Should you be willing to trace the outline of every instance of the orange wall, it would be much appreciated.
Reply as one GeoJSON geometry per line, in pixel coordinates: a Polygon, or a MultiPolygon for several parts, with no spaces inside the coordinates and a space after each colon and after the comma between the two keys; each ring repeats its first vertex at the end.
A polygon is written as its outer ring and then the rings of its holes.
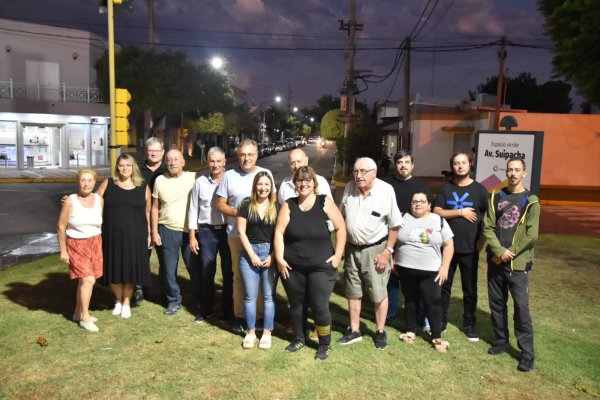
{"type": "Polygon", "coordinates": [[[518,126],[513,130],[526,131],[544,131],[544,136],[541,181],[541,185],[548,185],[600,187],[600,115],[565,114],[516,113],[502,112],[500,119],[505,115],[511,115],[518,120],[518,126]]]}

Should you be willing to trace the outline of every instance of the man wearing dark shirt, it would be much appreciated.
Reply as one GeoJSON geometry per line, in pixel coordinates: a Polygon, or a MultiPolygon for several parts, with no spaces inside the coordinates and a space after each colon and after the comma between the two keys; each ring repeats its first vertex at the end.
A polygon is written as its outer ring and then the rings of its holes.
{"type": "MultiPolygon", "coordinates": [[[[432,198],[431,190],[427,183],[421,178],[411,176],[414,169],[414,160],[412,154],[405,150],[401,150],[394,155],[395,175],[386,181],[393,187],[395,192],[397,205],[402,214],[409,212],[412,195],[417,192],[427,193],[428,198],[432,198]]],[[[387,318],[389,320],[393,319],[397,312],[400,294],[399,279],[395,272],[391,272],[387,287],[389,303],[387,318]]]]}
{"type": "Polygon", "coordinates": [[[447,281],[442,285],[442,330],[446,329],[453,280],[457,267],[460,268],[463,296],[463,324],[464,332],[469,341],[479,341],[475,330],[477,299],[477,284],[479,253],[482,246],[480,239],[482,232],[482,220],[488,206],[488,192],[481,184],[471,178],[471,162],[467,153],[463,152],[457,152],[450,158],[451,175],[450,180],[444,183],[438,193],[433,211],[447,220],[454,234],[454,254],[450,264],[447,281]]]}
{"type": "MultiPolygon", "coordinates": [[[[150,192],[152,193],[154,187],[154,183],[157,177],[161,175],[166,171],[166,167],[163,162],[164,152],[164,143],[160,138],[154,137],[150,137],[145,143],[145,160],[140,168],[144,181],[150,188],[150,192]]],[[[144,293],[141,285],[136,285],[136,290],[133,296],[133,307],[137,306],[144,300],[144,293]]],[[[151,249],[149,249],[148,255],[149,259],[151,255],[151,249]]]]}

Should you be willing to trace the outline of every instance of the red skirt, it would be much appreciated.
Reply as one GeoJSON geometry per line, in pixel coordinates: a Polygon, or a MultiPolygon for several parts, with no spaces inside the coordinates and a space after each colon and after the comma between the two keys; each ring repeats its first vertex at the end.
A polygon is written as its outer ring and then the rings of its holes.
{"type": "Polygon", "coordinates": [[[75,239],[67,237],[67,250],[69,257],[69,262],[70,278],[75,279],[92,276],[97,279],[103,275],[103,266],[102,239],[101,235],[97,235],[90,238],[80,239],[75,239]]]}

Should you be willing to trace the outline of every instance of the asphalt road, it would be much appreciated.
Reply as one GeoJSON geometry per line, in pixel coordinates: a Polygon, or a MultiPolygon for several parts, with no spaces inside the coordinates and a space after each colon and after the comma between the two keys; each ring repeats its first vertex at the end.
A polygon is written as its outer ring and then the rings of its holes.
{"type": "MultiPolygon", "coordinates": [[[[21,183],[17,184],[0,184],[0,266],[26,261],[37,255],[43,255],[58,252],[58,246],[56,240],[56,224],[60,208],[60,200],[63,195],[73,193],[76,189],[76,183],[21,183]]],[[[316,145],[312,144],[303,147],[309,158],[310,165],[321,175],[330,180],[332,175],[334,153],[332,149],[322,149],[316,145]]],[[[288,152],[282,152],[259,160],[257,164],[272,171],[277,187],[285,176],[291,173],[287,162],[288,152]]],[[[238,160],[230,160],[229,167],[238,160]]]]}

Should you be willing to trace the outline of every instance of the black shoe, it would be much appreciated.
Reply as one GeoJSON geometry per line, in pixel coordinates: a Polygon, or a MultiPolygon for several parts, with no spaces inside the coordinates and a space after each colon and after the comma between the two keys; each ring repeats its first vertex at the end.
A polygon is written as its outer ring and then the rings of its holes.
{"type": "Polygon", "coordinates": [[[526,358],[521,358],[521,359],[517,367],[518,370],[522,372],[530,372],[534,367],[534,361],[530,359],[526,358]]]}
{"type": "Polygon", "coordinates": [[[387,336],[385,331],[383,330],[377,330],[375,336],[375,345],[376,349],[382,350],[386,348],[387,346],[387,336]]]}
{"type": "Polygon", "coordinates": [[[329,356],[331,352],[331,346],[329,345],[319,345],[315,356],[315,359],[321,361],[326,360],[329,356]]]}
{"type": "Polygon", "coordinates": [[[296,352],[304,347],[305,347],[305,343],[303,341],[299,340],[294,340],[293,342],[288,345],[285,349],[287,352],[291,352],[292,353],[296,352]]]}
{"type": "Polygon", "coordinates": [[[506,350],[505,346],[498,346],[494,345],[488,349],[488,354],[496,356],[497,355],[503,354],[506,350]]]}
{"type": "Polygon", "coordinates": [[[172,304],[168,306],[168,308],[164,311],[164,315],[170,316],[175,314],[181,309],[181,305],[179,304],[172,304]]]}
{"type": "Polygon", "coordinates": [[[472,326],[467,326],[464,328],[464,332],[469,341],[474,342],[480,341],[478,336],[476,333],[475,328],[472,326]]]}
{"type": "Polygon", "coordinates": [[[356,332],[351,330],[351,328],[348,328],[345,334],[339,339],[338,339],[337,343],[341,345],[349,345],[356,342],[361,341],[362,341],[362,336],[360,332],[356,332]]]}
{"type": "Polygon", "coordinates": [[[231,329],[234,333],[243,333],[245,330],[245,321],[241,318],[235,318],[231,329]]]}
{"type": "Polygon", "coordinates": [[[208,316],[204,316],[201,314],[197,314],[194,321],[197,325],[198,324],[204,323],[208,316]]]}
{"type": "Polygon", "coordinates": [[[132,305],[133,307],[137,307],[143,302],[144,298],[144,294],[142,289],[141,288],[137,288],[134,293],[132,297],[132,305]]]}

